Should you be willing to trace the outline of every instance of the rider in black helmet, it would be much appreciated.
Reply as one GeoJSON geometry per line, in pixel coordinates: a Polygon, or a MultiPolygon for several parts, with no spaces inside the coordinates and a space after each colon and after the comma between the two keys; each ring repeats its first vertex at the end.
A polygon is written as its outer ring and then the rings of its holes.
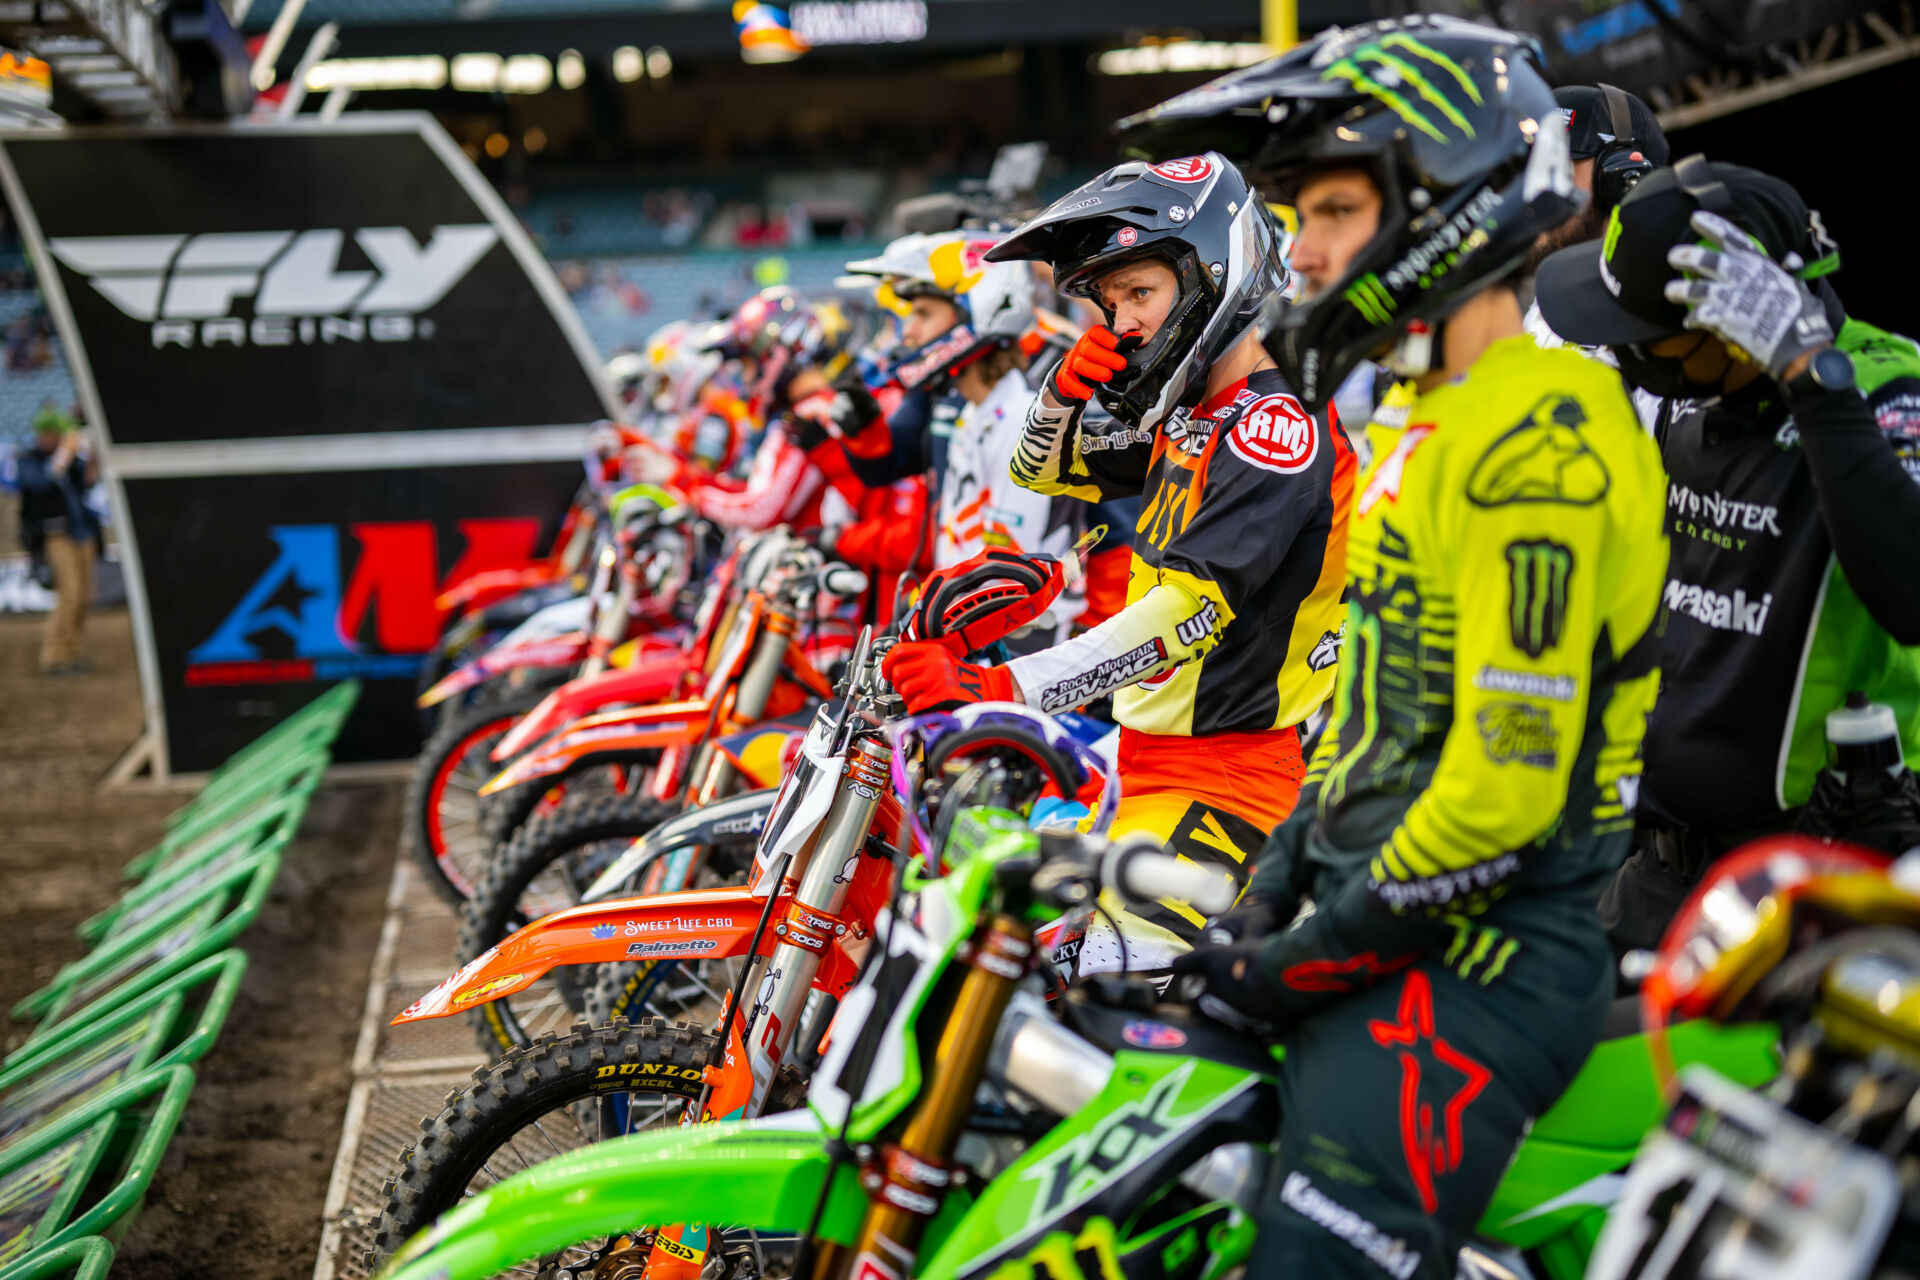
{"type": "Polygon", "coordinates": [[[1454,21],[1411,19],[1331,32],[1286,56],[1176,100],[1130,131],[1137,145],[1230,145],[1301,217],[1290,266],[1303,278],[1302,299],[1279,314],[1268,345],[1310,406],[1327,397],[1361,358],[1395,367],[1411,389],[1393,447],[1380,450],[1356,487],[1346,563],[1349,610],[1333,719],[1315,750],[1301,803],[1265,848],[1243,905],[1214,925],[1225,936],[1175,963],[1204,1011],[1285,1035],[1281,1128],[1248,1276],[1444,1278],[1489,1206],[1520,1137],[1563,1092],[1596,1041],[1613,989],[1610,956],[1593,904],[1626,849],[1641,733],[1657,679],[1647,664],[1664,560],[1658,459],[1610,368],[1572,352],[1540,350],[1527,335],[1512,284],[1536,235],[1578,208],[1563,122],[1524,37],[1454,21]]]}

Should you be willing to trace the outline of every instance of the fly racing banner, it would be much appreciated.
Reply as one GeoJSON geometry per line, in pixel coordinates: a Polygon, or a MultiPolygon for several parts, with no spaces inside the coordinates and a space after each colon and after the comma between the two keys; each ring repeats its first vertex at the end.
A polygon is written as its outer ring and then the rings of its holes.
{"type": "Polygon", "coordinates": [[[334,121],[141,128],[102,127],[0,134],[0,169],[65,346],[89,422],[98,430],[132,607],[156,773],[208,770],[332,681],[360,677],[368,687],[335,750],[340,760],[404,759],[418,748],[417,675],[441,628],[435,595],[466,573],[543,554],[579,481],[584,426],[612,413],[593,349],[557,282],[500,199],[429,115],[363,114],[334,121]]]}

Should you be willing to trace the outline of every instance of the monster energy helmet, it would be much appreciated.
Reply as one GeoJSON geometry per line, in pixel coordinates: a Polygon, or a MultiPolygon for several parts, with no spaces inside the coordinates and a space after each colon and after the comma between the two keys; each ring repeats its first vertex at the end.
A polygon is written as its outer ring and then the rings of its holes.
{"type": "Polygon", "coordinates": [[[1378,232],[1341,278],[1308,300],[1270,308],[1265,319],[1267,349],[1308,407],[1319,409],[1362,359],[1388,357],[1409,333],[1435,338],[1440,321],[1466,297],[1521,267],[1536,236],[1578,211],[1563,118],[1539,70],[1540,50],[1530,37],[1442,16],[1419,16],[1331,30],[1271,61],[1238,71],[1120,122],[1116,129],[1129,150],[1149,156],[1177,154],[1207,144],[1237,158],[1268,197],[1290,202],[1313,172],[1352,166],[1368,171],[1383,197],[1378,232]]]}
{"type": "Polygon", "coordinates": [[[1262,305],[1285,286],[1284,233],[1238,171],[1222,155],[1207,152],[1152,164],[1132,162],[1115,167],[1054,203],[984,255],[990,263],[1034,258],[1052,264],[1058,291],[1102,304],[1097,281],[1121,265],[1146,259],[1162,260],[1176,275],[1178,294],[1166,319],[1149,341],[1127,354],[1128,366],[1094,392],[1105,408],[1126,423],[1151,429],[1177,407],[1198,405],[1204,391],[1206,370],[1258,325],[1262,305]]]}

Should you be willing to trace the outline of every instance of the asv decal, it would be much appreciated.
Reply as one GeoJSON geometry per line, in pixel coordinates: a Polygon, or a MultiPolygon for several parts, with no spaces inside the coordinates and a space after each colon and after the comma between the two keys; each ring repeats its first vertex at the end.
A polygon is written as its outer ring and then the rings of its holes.
{"type": "Polygon", "coordinates": [[[1313,419],[1292,396],[1276,394],[1264,397],[1248,406],[1228,434],[1227,442],[1235,454],[1250,465],[1281,474],[1296,474],[1309,468],[1317,456],[1319,435],[1313,419]]]}
{"type": "Polygon", "coordinates": [[[355,676],[412,678],[417,672],[417,655],[431,649],[438,639],[440,616],[433,600],[446,586],[478,571],[529,558],[538,535],[539,521],[527,517],[459,521],[468,546],[443,580],[439,575],[438,532],[431,521],[360,523],[346,527],[360,551],[349,575],[342,575],[341,530],[332,524],[272,526],[266,531],[278,553],[209,636],[186,654],[188,686],[233,685],[343,679],[355,676]],[[373,622],[371,647],[360,639],[369,619],[373,622]]]}
{"type": "Polygon", "coordinates": [[[1196,183],[1204,181],[1214,173],[1212,163],[1204,156],[1193,156],[1172,160],[1151,166],[1150,171],[1158,176],[1173,181],[1185,183],[1196,183]]]}
{"type": "Polygon", "coordinates": [[[484,223],[437,226],[423,244],[405,227],[364,227],[352,233],[354,244],[374,269],[342,269],[340,263],[348,232],[336,229],[53,238],[48,245],[56,260],[89,280],[93,289],[131,319],[150,322],[152,347],[283,346],[367,341],[400,342],[433,336],[433,321],[420,315],[443,299],[499,239],[494,227],[484,223]],[[252,299],[247,315],[239,314],[240,299],[252,299]]]}

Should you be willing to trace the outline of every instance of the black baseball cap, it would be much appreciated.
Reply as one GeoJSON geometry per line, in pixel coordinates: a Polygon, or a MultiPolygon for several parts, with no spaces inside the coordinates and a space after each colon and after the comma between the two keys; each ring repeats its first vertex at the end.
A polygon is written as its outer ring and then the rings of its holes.
{"type": "Polygon", "coordinates": [[[1536,297],[1546,324],[1565,341],[1583,346],[1616,346],[1654,341],[1685,332],[1686,307],[1666,300],[1663,289],[1677,274],[1666,260],[1670,248],[1700,239],[1688,220],[1700,208],[1721,214],[1746,230],[1776,262],[1797,253],[1805,265],[1796,273],[1806,280],[1826,274],[1839,266],[1838,248],[1827,235],[1818,214],[1809,210],[1793,187],[1781,179],[1741,166],[1708,162],[1696,154],[1649,175],[1610,213],[1604,237],[1552,253],[1536,274],[1536,297]]]}
{"type": "Polygon", "coordinates": [[[1562,86],[1554,91],[1556,102],[1567,115],[1569,151],[1575,160],[1594,158],[1606,146],[1618,141],[1631,142],[1652,166],[1663,167],[1669,163],[1669,146],[1652,108],[1637,96],[1617,89],[1625,106],[1629,131],[1622,137],[1613,109],[1602,87],[1594,85],[1562,86]]]}

